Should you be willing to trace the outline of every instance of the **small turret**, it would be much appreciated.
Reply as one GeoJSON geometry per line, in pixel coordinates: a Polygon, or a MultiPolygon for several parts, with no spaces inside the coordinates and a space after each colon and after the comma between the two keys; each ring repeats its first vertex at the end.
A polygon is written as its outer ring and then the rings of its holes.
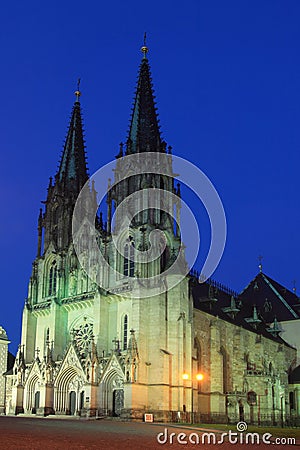
{"type": "Polygon", "coordinates": [[[256,329],[258,325],[262,322],[259,318],[256,306],[255,304],[253,307],[253,313],[252,317],[246,318],[245,319],[246,322],[250,324],[256,329]]]}
{"type": "Polygon", "coordinates": [[[279,324],[276,315],[273,322],[269,328],[267,328],[267,331],[273,335],[273,336],[277,336],[283,331],[279,324]]]}

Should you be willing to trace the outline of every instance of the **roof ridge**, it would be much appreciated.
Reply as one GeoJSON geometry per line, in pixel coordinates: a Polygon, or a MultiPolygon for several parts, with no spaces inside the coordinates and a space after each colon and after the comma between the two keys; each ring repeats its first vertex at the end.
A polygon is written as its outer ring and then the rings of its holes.
{"type": "Polygon", "coordinates": [[[269,280],[263,273],[262,276],[263,278],[267,284],[272,290],[275,294],[285,306],[291,313],[294,317],[298,319],[299,317],[298,315],[293,309],[286,301],[277,290],[269,280]]]}

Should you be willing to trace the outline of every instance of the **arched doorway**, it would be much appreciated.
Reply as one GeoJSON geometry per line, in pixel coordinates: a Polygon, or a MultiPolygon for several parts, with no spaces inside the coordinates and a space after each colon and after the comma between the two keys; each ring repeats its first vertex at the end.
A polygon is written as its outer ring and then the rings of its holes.
{"type": "Polygon", "coordinates": [[[34,399],[34,406],[32,412],[35,414],[37,411],[40,405],[40,391],[36,391],[38,392],[35,392],[34,399]]]}
{"type": "Polygon", "coordinates": [[[124,406],[124,374],[120,371],[113,369],[106,374],[103,379],[101,385],[101,391],[100,407],[104,414],[114,416],[119,416],[124,406]]]}
{"type": "Polygon", "coordinates": [[[57,414],[69,414],[74,415],[81,406],[81,399],[80,395],[84,384],[84,380],[83,376],[79,373],[72,367],[69,367],[61,373],[58,377],[56,381],[54,386],[55,390],[54,395],[54,408],[57,414]]]}
{"type": "Polygon", "coordinates": [[[75,391],[71,391],[69,394],[69,407],[70,415],[74,415],[76,411],[76,393],[75,391]]]}
{"type": "Polygon", "coordinates": [[[36,414],[36,409],[40,407],[40,388],[39,379],[38,377],[35,373],[26,383],[26,384],[24,392],[24,404],[26,412],[29,413],[36,414]]]}
{"type": "Polygon", "coordinates": [[[113,416],[120,416],[122,410],[124,406],[124,390],[122,389],[115,389],[113,392],[113,416]]]}

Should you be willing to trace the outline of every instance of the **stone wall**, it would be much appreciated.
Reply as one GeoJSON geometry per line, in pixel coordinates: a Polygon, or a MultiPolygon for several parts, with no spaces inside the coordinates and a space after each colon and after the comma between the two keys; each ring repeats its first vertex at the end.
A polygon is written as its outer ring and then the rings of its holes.
{"type": "Polygon", "coordinates": [[[235,325],[198,310],[194,310],[194,336],[200,344],[200,360],[197,365],[203,374],[203,381],[199,384],[197,397],[197,387],[194,383],[194,411],[208,416],[217,416],[222,422],[226,417],[229,422],[244,420],[248,422],[277,424],[289,418],[288,370],[295,361],[296,350],[287,345],[266,337],[258,335],[254,332],[235,325]]]}

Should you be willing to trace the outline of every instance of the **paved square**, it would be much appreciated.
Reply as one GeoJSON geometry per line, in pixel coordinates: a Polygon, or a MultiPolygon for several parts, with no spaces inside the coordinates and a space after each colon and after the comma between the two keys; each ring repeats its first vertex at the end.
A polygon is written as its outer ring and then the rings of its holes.
{"type": "MultiPolygon", "coordinates": [[[[109,420],[96,420],[44,418],[14,417],[1,416],[0,421],[0,449],[11,450],[63,450],[88,450],[93,449],[104,450],[137,450],[195,448],[209,449],[216,447],[212,444],[181,444],[177,442],[172,444],[168,443],[160,445],[157,440],[157,435],[168,428],[168,437],[172,433],[184,433],[188,435],[193,432],[197,432],[197,429],[183,428],[167,424],[150,424],[130,422],[124,422],[109,420]]],[[[270,447],[264,444],[256,445],[235,445],[225,442],[217,446],[222,449],[249,448],[255,450],[266,449],[270,447]]],[[[284,446],[278,445],[277,448],[299,448],[293,444],[284,446]]]]}

